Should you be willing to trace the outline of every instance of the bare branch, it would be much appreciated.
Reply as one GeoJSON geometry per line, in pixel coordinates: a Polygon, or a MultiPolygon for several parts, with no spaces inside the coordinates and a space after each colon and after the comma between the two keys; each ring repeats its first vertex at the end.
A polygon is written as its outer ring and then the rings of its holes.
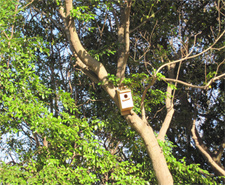
{"type": "Polygon", "coordinates": [[[217,149],[214,153],[215,156],[213,158],[217,163],[220,162],[221,159],[225,148],[225,137],[223,137],[223,140],[218,149],[218,151],[217,149]]]}
{"type": "Polygon", "coordinates": [[[155,75],[157,75],[157,72],[158,74],[160,70],[166,66],[171,65],[169,64],[173,64],[184,61],[184,60],[188,60],[194,58],[195,58],[205,53],[210,50],[219,50],[225,48],[225,46],[224,46],[220,48],[213,48],[213,47],[220,39],[225,33],[225,29],[221,34],[215,41],[212,45],[203,51],[197,54],[191,56],[189,55],[193,52],[191,52],[185,57],[171,62],[164,64],[157,70],[155,75]]]}
{"type": "Polygon", "coordinates": [[[9,38],[5,31],[4,30],[2,31],[6,38],[9,40],[9,38]]]}
{"type": "Polygon", "coordinates": [[[22,9],[24,9],[28,6],[33,3],[34,0],[31,0],[30,2],[21,8],[22,9]]]}
{"type": "Polygon", "coordinates": [[[157,110],[154,116],[153,115],[153,120],[157,115],[158,113],[162,111],[165,107],[164,105],[161,109],[157,110]]]}
{"type": "Polygon", "coordinates": [[[221,65],[225,63],[225,58],[217,67],[217,69],[214,77],[216,77],[216,76],[218,73],[218,71],[221,65]]]}
{"type": "Polygon", "coordinates": [[[179,83],[189,87],[195,88],[204,89],[207,87],[205,86],[201,86],[193,85],[189,83],[179,80],[168,78],[163,78],[161,79],[167,82],[170,82],[179,83]]]}
{"type": "Polygon", "coordinates": [[[182,84],[189,87],[201,89],[205,89],[209,88],[212,83],[222,78],[225,78],[225,73],[223,74],[222,74],[213,78],[204,86],[193,85],[189,83],[179,80],[168,78],[163,78],[161,79],[167,82],[173,82],[182,84]]]}
{"type": "Polygon", "coordinates": [[[223,176],[225,176],[225,170],[216,163],[208,152],[204,149],[203,144],[199,144],[202,143],[201,139],[196,128],[196,119],[194,119],[193,122],[191,131],[192,133],[192,137],[195,142],[196,146],[207,161],[213,168],[223,176]]]}
{"type": "Polygon", "coordinates": [[[207,88],[214,82],[222,78],[225,78],[225,73],[224,73],[220,75],[211,79],[207,84],[206,87],[207,88]]]}
{"type": "MultiPolygon", "coordinates": [[[[175,112],[174,107],[174,106],[173,102],[174,98],[172,98],[172,94],[173,90],[169,83],[168,85],[167,83],[167,89],[166,96],[165,100],[167,113],[160,129],[159,134],[157,138],[158,139],[162,141],[166,140],[165,139],[165,136],[172,120],[174,112],[175,112]]],[[[175,77],[174,72],[175,67],[176,65],[174,64],[172,64],[168,66],[168,73],[169,77],[173,78],[175,77]]],[[[178,70],[176,79],[177,77],[178,79],[179,72],[179,68],[178,70]]],[[[175,89],[174,91],[174,96],[175,94],[175,89]]],[[[180,64],[181,66],[181,61],[180,64]]]]}
{"type": "Polygon", "coordinates": [[[141,102],[141,108],[142,120],[146,122],[147,122],[147,120],[145,114],[144,102],[146,94],[149,88],[151,88],[154,84],[156,79],[154,77],[150,84],[146,87],[142,95],[141,102]]]}

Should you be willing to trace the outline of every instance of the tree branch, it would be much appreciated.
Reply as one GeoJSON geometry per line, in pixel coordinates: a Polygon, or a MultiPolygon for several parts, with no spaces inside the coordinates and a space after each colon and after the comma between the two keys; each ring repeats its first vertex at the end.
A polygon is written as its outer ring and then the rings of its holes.
{"type": "Polygon", "coordinates": [[[144,102],[146,94],[149,88],[151,88],[154,84],[156,79],[154,77],[150,84],[146,87],[142,95],[141,102],[141,108],[142,120],[147,123],[147,120],[145,114],[144,102]]]}
{"type": "Polygon", "coordinates": [[[122,80],[120,81],[121,83],[125,76],[125,71],[129,55],[130,41],[129,33],[130,19],[130,14],[132,1],[130,0],[128,1],[127,1],[125,9],[121,8],[122,13],[121,16],[121,23],[118,28],[118,41],[120,45],[119,44],[118,52],[117,71],[116,76],[122,80]]]}
{"type": "Polygon", "coordinates": [[[99,80],[103,82],[103,83],[102,87],[107,91],[111,98],[113,98],[116,103],[117,103],[115,87],[111,84],[108,82],[107,78],[108,74],[103,64],[99,62],[92,57],[90,55],[84,48],[81,43],[77,33],[74,21],[70,14],[73,8],[72,0],[66,0],[65,3],[65,14],[62,6],[59,11],[63,18],[67,36],[69,43],[70,41],[70,46],[72,53],[77,55],[82,63],[86,65],[90,71],[94,72],[97,76],[99,80]]]}
{"type": "Polygon", "coordinates": [[[208,89],[212,83],[222,78],[225,78],[225,73],[223,74],[222,74],[213,78],[204,86],[193,85],[189,83],[179,80],[168,78],[163,78],[161,79],[167,82],[174,82],[182,84],[189,87],[201,89],[208,89]]]}
{"type": "Polygon", "coordinates": [[[192,137],[195,142],[196,146],[207,161],[221,176],[225,176],[225,170],[218,165],[213,159],[209,153],[205,150],[202,142],[200,137],[196,128],[196,119],[194,119],[193,122],[191,131],[192,133],[192,137]],[[200,144],[201,142],[202,144],[200,144]]]}
{"type": "Polygon", "coordinates": [[[225,29],[221,34],[215,41],[211,46],[199,53],[191,56],[189,55],[193,52],[192,51],[185,57],[171,62],[164,64],[160,67],[157,69],[159,70],[157,70],[155,75],[157,75],[157,72],[158,74],[160,70],[166,66],[171,65],[169,64],[173,64],[184,61],[184,60],[188,60],[194,58],[195,58],[203,54],[212,49],[213,50],[219,50],[225,48],[225,46],[224,46],[220,48],[213,48],[213,47],[220,39],[225,33],[225,29]]]}
{"type": "Polygon", "coordinates": [[[225,137],[223,137],[223,140],[219,147],[219,149],[214,152],[214,157],[213,158],[216,162],[221,164],[220,161],[222,157],[225,147],[225,137]]]}
{"type": "MultiPolygon", "coordinates": [[[[172,91],[173,91],[171,86],[169,85],[171,84],[167,84],[167,94],[165,99],[166,105],[166,107],[167,113],[160,130],[157,139],[164,141],[165,136],[172,120],[175,109],[174,111],[173,99],[174,100],[172,97],[172,91]]],[[[174,69],[176,65],[174,64],[172,64],[168,66],[168,73],[169,77],[175,78],[174,77],[174,69]]],[[[177,78],[178,78],[179,69],[177,75],[176,79],[177,78]]],[[[175,96],[175,93],[174,94],[175,96]]]]}

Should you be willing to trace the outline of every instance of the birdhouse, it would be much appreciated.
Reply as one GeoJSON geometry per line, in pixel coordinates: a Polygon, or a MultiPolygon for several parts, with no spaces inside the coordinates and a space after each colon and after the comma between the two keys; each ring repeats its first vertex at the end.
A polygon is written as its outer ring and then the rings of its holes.
{"type": "Polygon", "coordinates": [[[126,115],[130,114],[131,109],[135,106],[133,106],[133,101],[131,91],[130,89],[126,89],[120,90],[122,89],[117,89],[117,94],[119,102],[119,106],[121,113],[121,115],[126,115]]]}

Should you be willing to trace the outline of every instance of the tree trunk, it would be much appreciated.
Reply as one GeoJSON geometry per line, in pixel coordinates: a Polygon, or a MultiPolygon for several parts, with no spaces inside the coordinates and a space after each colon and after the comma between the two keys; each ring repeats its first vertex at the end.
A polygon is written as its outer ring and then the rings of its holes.
{"type": "Polygon", "coordinates": [[[132,127],[133,128],[135,129],[142,138],[145,144],[147,152],[151,159],[158,183],[158,184],[167,185],[173,184],[173,179],[171,174],[169,170],[162,150],[159,145],[157,140],[154,134],[152,127],[144,122],[139,116],[132,111],[132,114],[127,116],[126,117],[127,120],[132,127]]]}
{"type": "MultiPolygon", "coordinates": [[[[72,0],[66,0],[65,2],[66,10],[64,11],[62,6],[59,11],[63,18],[64,18],[64,22],[66,30],[67,37],[70,43],[71,50],[75,57],[77,57],[79,62],[78,65],[83,69],[92,71],[96,76],[98,80],[104,82],[102,86],[104,89],[114,101],[118,106],[118,102],[115,88],[112,84],[107,81],[107,72],[103,64],[91,57],[88,53],[83,47],[78,37],[74,23],[73,19],[70,17],[70,13],[73,7],[72,0]]],[[[142,138],[146,146],[147,152],[150,157],[152,161],[154,170],[158,181],[158,184],[167,185],[173,184],[173,179],[171,174],[168,168],[163,152],[160,147],[155,136],[152,128],[146,123],[135,113],[132,110],[130,115],[125,116],[130,125],[135,129],[142,138]]],[[[120,77],[124,77],[124,66],[119,75],[120,77]]],[[[125,61],[120,65],[125,66],[126,64],[127,56],[125,56],[125,61]]],[[[125,50],[128,51],[128,47],[125,47],[125,50]]],[[[125,38],[129,35],[125,34],[125,38]]],[[[127,55],[126,51],[124,54],[127,55]]]]}

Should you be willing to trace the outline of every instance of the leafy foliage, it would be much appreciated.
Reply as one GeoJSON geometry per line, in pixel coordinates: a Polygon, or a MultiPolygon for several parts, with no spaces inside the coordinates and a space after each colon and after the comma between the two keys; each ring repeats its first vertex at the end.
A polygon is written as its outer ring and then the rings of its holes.
{"type": "MultiPolygon", "coordinates": [[[[129,127],[108,95],[101,89],[102,81],[97,84],[90,81],[76,65],[76,59],[70,56],[69,43],[63,31],[62,17],[56,12],[63,1],[34,1],[33,5],[26,6],[27,1],[8,0],[0,2],[0,125],[1,145],[0,179],[1,183],[16,184],[143,184],[153,184],[157,183],[151,162],[141,139],[133,129],[129,127]]],[[[132,89],[133,98],[135,106],[133,110],[141,116],[141,109],[140,105],[143,92],[150,83],[157,77],[156,82],[147,92],[144,102],[148,123],[158,132],[165,117],[165,100],[167,96],[166,89],[168,85],[177,93],[173,94],[175,113],[168,132],[168,141],[160,143],[176,184],[214,184],[223,182],[198,152],[191,139],[190,124],[194,114],[197,114],[199,125],[205,144],[211,150],[217,151],[222,142],[224,135],[224,80],[219,80],[211,85],[211,89],[202,91],[184,87],[180,84],[166,83],[162,80],[171,72],[166,67],[155,75],[155,71],[164,64],[181,57],[186,52],[183,48],[193,49],[193,43],[197,42],[192,53],[197,54],[214,41],[216,37],[210,36],[212,29],[215,36],[224,28],[224,20],[219,21],[218,13],[212,1],[194,1],[190,2],[182,1],[133,1],[131,10],[130,39],[130,57],[128,61],[125,78],[122,83],[132,89]],[[192,36],[200,32],[196,41],[192,36]]],[[[77,30],[82,43],[92,56],[103,64],[109,73],[107,77],[110,83],[117,87],[121,79],[116,77],[116,61],[119,45],[117,35],[116,20],[122,17],[120,10],[124,8],[124,1],[107,1],[89,0],[74,2],[74,8],[71,14],[74,18],[77,30]]],[[[202,85],[207,83],[213,76],[222,74],[224,70],[224,50],[217,50],[181,63],[179,75],[173,72],[179,79],[192,84],[202,85]]],[[[221,158],[217,163],[223,164],[225,159],[223,151],[221,158]]],[[[224,45],[224,38],[214,46],[219,47],[224,45]]],[[[177,64],[174,71],[178,71],[177,64]]]]}
{"type": "Polygon", "coordinates": [[[166,142],[163,142],[159,140],[160,141],[158,141],[163,150],[170,170],[173,176],[174,180],[175,183],[184,184],[191,184],[195,183],[200,184],[215,184],[216,182],[216,178],[214,178],[210,175],[208,171],[206,170],[201,169],[199,164],[192,164],[188,165],[186,162],[186,158],[185,157],[179,160],[176,159],[172,154],[172,149],[177,147],[173,144],[173,143],[167,140],[166,142]]]}

